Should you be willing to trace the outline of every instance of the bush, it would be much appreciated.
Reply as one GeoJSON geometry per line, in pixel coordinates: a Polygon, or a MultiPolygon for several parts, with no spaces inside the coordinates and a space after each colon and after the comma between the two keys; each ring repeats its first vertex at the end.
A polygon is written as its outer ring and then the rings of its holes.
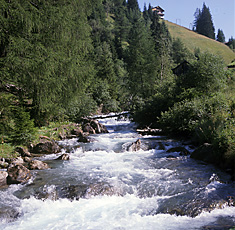
{"type": "Polygon", "coordinates": [[[14,128],[14,132],[12,135],[12,139],[15,144],[24,144],[26,145],[31,142],[34,138],[35,134],[34,121],[30,119],[30,113],[25,111],[24,108],[20,107],[19,106],[16,110],[15,108],[15,114],[14,121],[15,123],[14,128]]]}
{"type": "Polygon", "coordinates": [[[89,115],[96,111],[97,106],[95,102],[90,95],[83,95],[72,100],[66,109],[66,115],[69,119],[70,121],[74,122],[78,122],[82,119],[81,118],[89,115]]]}
{"type": "Polygon", "coordinates": [[[195,141],[200,144],[207,142],[220,149],[224,152],[230,147],[234,144],[234,126],[233,107],[232,109],[233,103],[225,98],[222,94],[217,94],[212,97],[196,98],[191,101],[186,100],[175,104],[175,105],[166,112],[164,112],[159,120],[161,127],[171,133],[177,134],[188,135],[194,138],[195,141]]]}

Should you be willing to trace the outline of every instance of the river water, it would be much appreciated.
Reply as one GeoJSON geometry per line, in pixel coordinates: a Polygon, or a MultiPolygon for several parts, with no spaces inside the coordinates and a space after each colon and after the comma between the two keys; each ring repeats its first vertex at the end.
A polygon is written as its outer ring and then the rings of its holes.
{"type": "Polygon", "coordinates": [[[105,134],[93,135],[91,143],[81,144],[75,139],[61,141],[60,144],[64,146],[63,152],[69,153],[70,161],[56,161],[57,155],[48,155],[38,159],[48,162],[51,169],[33,172],[33,178],[27,185],[12,185],[0,191],[0,216],[1,220],[0,229],[13,230],[27,229],[58,230],[63,229],[122,230],[134,230],[195,229],[233,229],[235,225],[235,207],[229,206],[229,196],[235,196],[235,183],[229,181],[230,176],[212,166],[194,160],[187,156],[182,156],[177,152],[167,153],[168,149],[178,146],[183,146],[190,151],[194,151],[192,146],[161,136],[141,136],[135,132],[135,124],[125,119],[107,118],[99,121],[107,126],[109,133],[105,134]],[[140,138],[143,149],[136,152],[127,151],[129,145],[140,138]]]}

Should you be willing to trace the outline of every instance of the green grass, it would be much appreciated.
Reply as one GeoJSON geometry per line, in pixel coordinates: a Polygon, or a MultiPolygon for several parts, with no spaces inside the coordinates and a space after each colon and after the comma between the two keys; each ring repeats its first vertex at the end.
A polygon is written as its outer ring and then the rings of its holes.
{"type": "Polygon", "coordinates": [[[229,47],[224,44],[194,32],[186,28],[165,20],[166,25],[167,25],[172,38],[180,38],[187,48],[192,52],[197,48],[201,48],[199,49],[203,52],[209,52],[213,54],[221,56],[221,58],[223,58],[225,63],[228,64],[232,62],[235,58],[235,54],[229,47]]]}
{"type": "Polygon", "coordinates": [[[0,144],[0,158],[13,158],[17,156],[19,155],[15,152],[15,146],[12,145],[8,143],[2,143],[4,144],[0,144]]]}

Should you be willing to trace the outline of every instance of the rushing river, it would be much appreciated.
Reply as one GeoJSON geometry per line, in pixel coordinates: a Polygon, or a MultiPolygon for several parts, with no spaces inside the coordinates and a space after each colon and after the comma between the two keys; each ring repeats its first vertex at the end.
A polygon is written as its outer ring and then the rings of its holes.
{"type": "Polygon", "coordinates": [[[70,161],[54,161],[59,155],[48,155],[38,159],[48,162],[51,168],[47,170],[34,171],[33,180],[25,185],[12,185],[5,189],[0,191],[0,216],[1,220],[0,229],[13,230],[25,229],[30,230],[66,230],[84,230],[88,229],[97,230],[115,230],[121,229],[132,230],[197,229],[235,229],[235,207],[229,205],[229,196],[235,196],[235,183],[229,181],[230,176],[211,166],[193,160],[188,156],[180,156],[178,152],[167,153],[168,149],[178,146],[183,146],[191,152],[192,147],[180,142],[161,136],[141,136],[135,132],[134,124],[124,119],[107,118],[100,120],[110,131],[106,134],[92,135],[93,142],[84,144],[78,143],[77,139],[65,140],[59,143],[64,146],[63,152],[69,153],[70,161]],[[129,145],[140,138],[143,149],[135,152],[127,151],[129,145]]]}

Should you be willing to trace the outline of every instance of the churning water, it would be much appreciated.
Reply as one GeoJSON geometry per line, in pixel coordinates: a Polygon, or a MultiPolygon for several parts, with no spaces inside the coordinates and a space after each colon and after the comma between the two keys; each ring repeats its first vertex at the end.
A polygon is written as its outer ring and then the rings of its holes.
{"type": "Polygon", "coordinates": [[[134,124],[127,120],[117,120],[113,118],[107,118],[100,121],[107,126],[109,134],[92,135],[93,143],[79,144],[76,139],[61,141],[60,144],[64,146],[63,152],[69,151],[70,160],[65,162],[53,160],[59,155],[50,155],[40,158],[50,165],[51,169],[39,171],[35,171],[33,180],[26,185],[12,185],[8,188],[0,191],[0,212],[1,222],[0,229],[12,230],[29,229],[46,230],[75,229],[109,230],[119,229],[134,230],[193,229],[232,229],[235,225],[235,207],[229,205],[229,197],[235,196],[235,183],[229,182],[229,176],[212,166],[195,161],[186,156],[180,156],[178,152],[167,153],[168,149],[178,146],[183,146],[190,151],[193,151],[190,147],[180,142],[172,140],[162,136],[141,136],[134,131],[134,124]],[[132,152],[127,150],[129,145],[139,139],[141,139],[143,150],[132,152]]]}

